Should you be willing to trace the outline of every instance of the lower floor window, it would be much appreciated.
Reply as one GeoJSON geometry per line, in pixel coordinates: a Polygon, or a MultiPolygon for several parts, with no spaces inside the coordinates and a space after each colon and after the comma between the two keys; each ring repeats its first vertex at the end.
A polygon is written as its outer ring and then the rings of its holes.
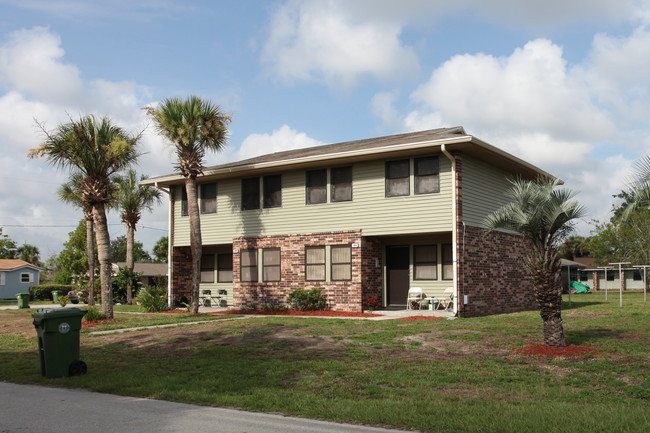
{"type": "Polygon", "coordinates": [[[351,247],[347,244],[342,246],[331,246],[331,277],[332,281],[351,280],[351,266],[352,262],[351,255],[351,247]]]}
{"type": "Polygon", "coordinates": [[[228,253],[229,254],[219,254],[217,259],[218,277],[218,282],[223,283],[231,283],[233,280],[233,265],[232,254],[228,253]]]}
{"type": "Polygon", "coordinates": [[[201,262],[200,283],[214,283],[215,258],[214,254],[203,254],[201,258],[201,262]]]}
{"type": "Polygon", "coordinates": [[[243,282],[258,282],[257,251],[254,249],[249,249],[247,250],[242,250],[240,258],[240,280],[243,282]]]}
{"type": "Polygon", "coordinates": [[[453,280],[453,249],[452,244],[442,244],[442,280],[453,280]]]}
{"type": "Polygon", "coordinates": [[[325,281],[326,277],[326,251],[324,246],[316,246],[314,247],[306,247],[305,251],[306,259],[305,269],[306,281],[325,281]]]}
{"type": "Polygon", "coordinates": [[[268,282],[280,281],[281,277],[281,250],[278,248],[271,249],[263,249],[263,281],[268,282]]]}

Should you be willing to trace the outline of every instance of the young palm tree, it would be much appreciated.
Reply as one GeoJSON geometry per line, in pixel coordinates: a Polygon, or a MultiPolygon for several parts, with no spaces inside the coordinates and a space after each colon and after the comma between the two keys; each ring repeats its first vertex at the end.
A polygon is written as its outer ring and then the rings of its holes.
{"type": "Polygon", "coordinates": [[[81,208],[83,212],[86,223],[86,251],[88,262],[89,287],[88,306],[94,306],[95,288],[95,238],[94,234],[92,206],[83,201],[80,193],[83,177],[82,173],[73,173],[70,177],[69,181],[63,184],[58,191],[59,198],[63,201],[81,208]]]}
{"type": "Polygon", "coordinates": [[[539,178],[533,181],[520,179],[511,180],[512,187],[509,194],[512,202],[494,212],[485,219],[484,225],[488,230],[505,229],[521,233],[530,242],[530,249],[525,258],[525,266],[533,278],[534,290],[543,323],[544,343],[549,346],[560,347],[566,346],[561,315],[562,289],[560,279],[561,261],[557,248],[574,229],[573,221],[584,216],[585,210],[574,198],[575,194],[568,189],[555,189],[561,182],[556,179],[539,178]]]}
{"type": "Polygon", "coordinates": [[[145,185],[139,185],[139,180],[145,180],[147,177],[143,175],[138,179],[135,170],[129,170],[125,176],[119,176],[115,178],[116,194],[116,204],[121,211],[121,219],[125,224],[127,228],[126,259],[126,264],[128,277],[127,286],[127,295],[126,300],[128,304],[132,304],[133,289],[132,284],[134,264],[134,234],[136,230],[136,224],[140,221],[142,210],[147,210],[152,211],[154,203],[160,204],[161,196],[159,191],[153,187],[145,185]]]}
{"type": "Polygon", "coordinates": [[[82,176],[79,192],[83,203],[92,209],[100,266],[100,275],[103,313],[108,318],[113,318],[113,301],[111,283],[110,239],[106,217],[106,207],[113,195],[113,187],[110,178],[117,172],[126,168],[137,159],[136,145],[141,135],[132,136],[116,125],[107,117],[100,119],[88,115],[58,126],[54,131],[48,132],[42,124],[38,124],[45,136],[44,142],[38,147],[30,150],[28,155],[32,158],[43,157],[51,164],[60,168],[67,168],[82,176]]]}
{"type": "Polygon", "coordinates": [[[158,132],[174,146],[177,157],[175,168],[185,179],[185,183],[190,221],[190,245],[192,257],[192,312],[197,314],[199,305],[200,262],[202,251],[202,244],[196,182],[197,176],[201,174],[204,168],[204,158],[207,150],[218,152],[222,151],[226,144],[228,132],[227,125],[232,118],[221,111],[220,107],[193,95],[183,100],[179,98],[171,98],[164,100],[158,108],[148,107],[148,114],[152,117],[158,132]]]}

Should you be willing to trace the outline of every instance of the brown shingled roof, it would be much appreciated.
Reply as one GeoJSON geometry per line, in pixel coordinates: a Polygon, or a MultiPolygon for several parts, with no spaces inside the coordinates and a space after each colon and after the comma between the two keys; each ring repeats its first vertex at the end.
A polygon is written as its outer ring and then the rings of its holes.
{"type": "Polygon", "coordinates": [[[0,259],[0,270],[12,270],[27,266],[35,269],[40,271],[40,268],[34,265],[22,260],[16,259],[0,259]]]}

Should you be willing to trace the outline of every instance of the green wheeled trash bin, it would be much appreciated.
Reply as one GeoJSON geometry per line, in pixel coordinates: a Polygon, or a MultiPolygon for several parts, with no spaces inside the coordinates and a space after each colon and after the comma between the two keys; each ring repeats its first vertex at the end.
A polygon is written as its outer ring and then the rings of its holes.
{"type": "Polygon", "coordinates": [[[50,293],[52,293],[53,301],[54,303],[58,303],[59,301],[60,291],[56,290],[54,290],[50,293]]]}
{"type": "Polygon", "coordinates": [[[25,308],[30,308],[29,305],[29,300],[30,296],[29,293],[18,293],[17,296],[18,309],[25,308]]]}
{"type": "Polygon", "coordinates": [[[38,347],[40,358],[42,375],[51,378],[86,374],[87,366],[79,358],[81,319],[88,311],[75,308],[63,308],[61,309],[46,309],[35,312],[32,316],[38,339],[38,347]]]}

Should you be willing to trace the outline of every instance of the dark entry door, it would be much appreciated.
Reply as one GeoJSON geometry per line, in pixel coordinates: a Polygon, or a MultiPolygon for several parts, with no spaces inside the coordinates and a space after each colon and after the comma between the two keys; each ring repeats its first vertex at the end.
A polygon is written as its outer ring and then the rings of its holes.
{"type": "Polygon", "coordinates": [[[387,246],[387,283],[388,301],[389,305],[405,305],[408,294],[409,286],[409,246],[387,246]]]}

